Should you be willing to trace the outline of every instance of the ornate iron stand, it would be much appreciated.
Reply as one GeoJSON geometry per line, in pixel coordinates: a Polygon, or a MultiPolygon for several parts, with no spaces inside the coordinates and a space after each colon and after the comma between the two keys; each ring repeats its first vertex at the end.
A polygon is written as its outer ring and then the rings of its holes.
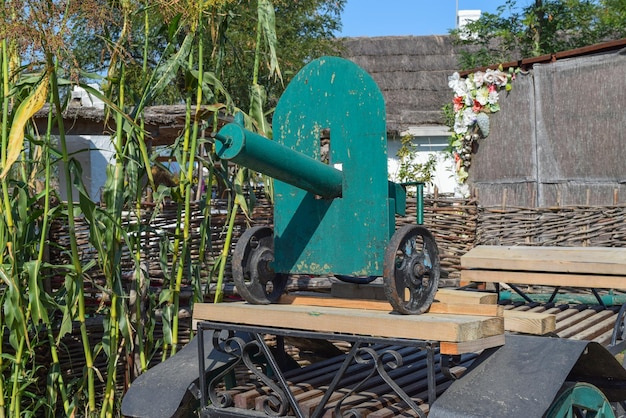
{"type": "MultiPolygon", "coordinates": [[[[407,347],[425,351],[425,357],[428,403],[432,404],[437,397],[435,358],[439,343],[431,341],[385,338],[358,335],[302,331],[290,329],[256,326],[245,326],[228,323],[204,321],[197,324],[199,341],[203,341],[205,332],[210,333],[213,345],[213,349],[231,356],[233,360],[224,370],[214,371],[209,378],[200,378],[199,383],[199,395],[201,402],[201,417],[277,416],[320,417],[325,413],[332,394],[338,389],[343,389],[346,394],[334,407],[334,416],[360,417],[359,411],[355,410],[341,411],[343,401],[351,395],[359,393],[361,386],[370,379],[380,377],[401,400],[420,417],[427,416],[412,398],[390,377],[390,372],[403,365],[403,356],[407,347]],[[340,366],[318,405],[310,415],[303,412],[289,386],[284,374],[286,359],[284,344],[284,337],[291,337],[351,342],[351,347],[340,366]],[[234,369],[242,364],[269,389],[269,393],[263,400],[263,413],[236,408],[231,394],[221,384],[234,369]],[[341,382],[346,376],[349,366],[356,363],[365,366],[371,366],[371,370],[366,377],[347,388],[343,387],[341,382]],[[267,335],[276,336],[277,346],[275,351],[271,349],[263,338],[267,335]],[[259,367],[259,358],[262,358],[266,368],[259,367]],[[247,334],[251,338],[241,338],[247,334]]],[[[199,343],[198,348],[200,376],[204,376],[206,364],[205,347],[199,343]]],[[[436,368],[445,374],[448,367],[436,368]]],[[[445,356],[441,356],[442,366],[445,356]]],[[[452,380],[455,376],[448,375],[452,380]]]]}

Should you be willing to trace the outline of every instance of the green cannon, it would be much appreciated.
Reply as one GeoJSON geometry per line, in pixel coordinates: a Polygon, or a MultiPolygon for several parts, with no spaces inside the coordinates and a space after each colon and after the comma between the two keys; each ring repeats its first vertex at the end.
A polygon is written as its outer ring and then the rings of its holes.
{"type": "Polygon", "coordinates": [[[406,193],[402,185],[388,181],[387,158],[386,117],[384,99],[374,80],[363,70],[352,62],[337,57],[324,57],[307,64],[291,81],[276,107],[273,120],[273,141],[245,129],[238,119],[222,128],[216,135],[216,153],[220,157],[274,178],[274,229],[264,226],[250,228],[243,233],[235,248],[233,256],[233,278],[240,294],[250,303],[267,304],[276,301],[285,290],[288,275],[333,275],[344,281],[366,283],[382,275],[386,296],[395,310],[407,314],[423,313],[431,304],[437,289],[440,272],[438,250],[433,235],[421,225],[406,225],[396,231],[395,214],[405,215],[406,193]]]}

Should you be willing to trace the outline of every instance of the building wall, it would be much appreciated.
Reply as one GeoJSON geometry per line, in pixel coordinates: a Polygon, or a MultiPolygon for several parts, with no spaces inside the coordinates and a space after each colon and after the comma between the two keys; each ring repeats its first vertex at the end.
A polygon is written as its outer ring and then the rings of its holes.
{"type": "MultiPolygon", "coordinates": [[[[101,190],[105,183],[106,179],[106,168],[108,163],[112,162],[114,153],[111,146],[111,137],[107,135],[68,135],[66,138],[68,150],[74,160],[79,163],[82,169],[82,180],[84,185],[92,200],[99,201],[101,197],[101,190]]],[[[59,178],[59,192],[62,200],[67,200],[69,195],[66,186],[65,173],[65,169],[60,169],[58,174],[59,178]]],[[[79,197],[78,190],[74,187],[72,191],[73,200],[77,201],[79,197]]]]}
{"type": "Polygon", "coordinates": [[[481,206],[512,206],[545,207],[585,205],[614,205],[626,203],[626,169],[622,149],[626,141],[626,115],[620,104],[626,96],[626,84],[623,77],[626,72],[626,56],[619,53],[609,53],[566,59],[546,64],[537,64],[525,75],[519,75],[513,82],[513,89],[508,95],[501,95],[501,111],[490,116],[491,131],[488,137],[479,141],[479,148],[473,157],[468,182],[477,193],[481,206]]]}
{"type": "MultiPolygon", "coordinates": [[[[443,194],[453,194],[458,195],[461,193],[459,184],[456,180],[454,169],[454,164],[451,158],[445,150],[448,145],[448,135],[445,129],[438,127],[430,132],[424,132],[423,126],[421,129],[413,128],[406,132],[413,135],[412,143],[416,146],[416,150],[414,162],[417,164],[424,164],[428,159],[431,154],[435,154],[437,162],[433,177],[433,183],[425,186],[425,192],[429,194],[435,193],[435,187],[437,192],[443,194]]],[[[398,179],[397,175],[400,167],[400,162],[397,154],[402,145],[401,137],[396,137],[390,136],[388,139],[388,170],[390,179],[397,181],[398,179]]]]}

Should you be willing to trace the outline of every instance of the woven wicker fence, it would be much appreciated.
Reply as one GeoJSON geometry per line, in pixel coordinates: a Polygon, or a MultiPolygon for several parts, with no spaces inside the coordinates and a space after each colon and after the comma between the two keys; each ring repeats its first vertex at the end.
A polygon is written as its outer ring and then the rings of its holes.
{"type": "Polygon", "coordinates": [[[626,206],[578,206],[572,207],[537,208],[507,208],[503,209],[491,208],[479,208],[478,213],[478,225],[475,245],[520,245],[543,246],[565,246],[584,247],[588,246],[607,247],[621,247],[626,246],[626,206]]]}
{"type": "MultiPolygon", "coordinates": [[[[460,275],[460,257],[472,248],[475,241],[477,225],[477,206],[475,200],[441,197],[425,197],[424,202],[424,226],[432,232],[435,237],[439,251],[442,276],[440,282],[440,286],[458,286],[460,275]]],[[[416,222],[417,210],[415,203],[411,198],[407,206],[407,215],[397,219],[398,226],[416,222]]]]}
{"type": "MultiPolygon", "coordinates": [[[[460,276],[460,257],[476,245],[588,246],[615,247],[626,246],[626,206],[589,206],[538,208],[511,207],[507,208],[490,208],[480,207],[475,200],[444,197],[425,197],[424,224],[435,236],[440,252],[443,286],[455,286],[460,276]]],[[[142,252],[144,257],[149,263],[151,284],[157,289],[164,284],[164,274],[160,267],[158,233],[174,230],[176,215],[175,205],[167,206],[158,209],[156,217],[154,208],[146,207],[144,220],[153,219],[150,223],[154,236],[147,236],[142,252]]],[[[211,246],[204,262],[198,259],[199,228],[202,214],[198,205],[193,206],[191,262],[203,263],[202,275],[207,280],[215,259],[224,246],[226,217],[224,201],[214,201],[211,219],[211,246]]],[[[231,248],[235,245],[238,238],[248,225],[272,225],[272,206],[267,200],[259,199],[250,221],[242,215],[237,217],[231,248]]],[[[62,263],[65,259],[65,248],[69,247],[66,226],[56,223],[51,230],[51,241],[57,244],[51,248],[50,256],[53,263],[62,263]]],[[[96,255],[88,240],[88,226],[83,220],[77,219],[77,234],[82,256],[85,261],[96,255]]],[[[104,279],[99,272],[94,271],[89,273],[94,282],[86,284],[86,292],[92,296],[92,305],[97,306],[100,302],[100,295],[95,284],[101,285],[104,279]]],[[[416,222],[416,204],[409,199],[406,216],[396,218],[398,226],[416,222]]],[[[122,264],[123,271],[130,273],[134,268],[129,254],[125,254],[122,264]]],[[[227,292],[232,290],[229,265],[226,272],[227,292]]],[[[53,289],[63,285],[60,278],[52,284],[53,289]]]]}
{"type": "MultiPolygon", "coordinates": [[[[426,197],[424,211],[424,225],[434,234],[439,248],[442,271],[441,286],[457,286],[460,276],[460,257],[476,245],[599,246],[613,247],[626,245],[626,206],[598,207],[520,208],[481,208],[474,199],[456,199],[445,197],[426,197]]],[[[150,261],[150,274],[152,289],[157,292],[164,283],[164,274],[161,270],[158,260],[159,249],[156,237],[158,231],[167,231],[174,227],[177,211],[173,205],[159,208],[145,207],[144,223],[150,218],[155,237],[147,236],[143,252],[145,259],[150,261]]],[[[208,279],[212,262],[224,246],[226,216],[224,211],[226,202],[216,200],[213,204],[214,212],[211,218],[211,249],[205,261],[206,269],[203,274],[208,279]]],[[[76,331],[64,339],[65,352],[61,361],[67,374],[81,374],[83,365],[79,337],[76,331]]],[[[66,226],[56,223],[51,232],[51,239],[55,244],[50,251],[52,263],[61,263],[65,260],[64,249],[69,247],[66,226]]],[[[251,224],[272,225],[272,207],[268,201],[260,199],[253,213],[251,224]]],[[[77,231],[82,256],[85,260],[96,255],[88,241],[88,225],[78,218],[77,231]]],[[[197,263],[199,238],[198,229],[202,215],[199,206],[193,206],[192,259],[197,263]]],[[[406,216],[396,218],[398,226],[416,222],[416,204],[409,200],[406,216]]],[[[95,342],[102,338],[102,321],[95,317],[89,323],[90,338],[95,342]]],[[[102,302],[99,292],[92,283],[85,283],[93,308],[102,302]]],[[[184,345],[189,339],[189,318],[185,317],[181,324],[178,341],[184,345]]],[[[244,216],[238,216],[232,246],[249,222],[244,216]]],[[[130,254],[126,254],[122,264],[124,271],[129,272],[133,269],[130,254]]],[[[96,270],[89,273],[96,283],[104,279],[96,270]]],[[[226,278],[227,292],[233,290],[228,268],[226,278]]],[[[128,366],[125,358],[120,364],[119,374],[128,366]]],[[[63,284],[59,277],[57,282],[53,281],[52,285],[57,288],[63,284]]],[[[106,359],[102,356],[95,361],[103,366],[106,359]]],[[[308,285],[307,281],[295,280],[296,289],[300,283],[308,285]]],[[[161,353],[156,353],[154,358],[157,362],[161,353]]],[[[160,331],[157,325],[155,332],[157,338],[160,331]]],[[[180,300],[183,307],[186,301],[180,300]]]]}

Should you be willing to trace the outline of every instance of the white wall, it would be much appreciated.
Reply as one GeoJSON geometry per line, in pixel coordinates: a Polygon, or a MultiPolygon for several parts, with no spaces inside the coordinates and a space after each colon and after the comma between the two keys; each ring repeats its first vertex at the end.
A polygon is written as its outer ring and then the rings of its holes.
{"type": "MultiPolygon", "coordinates": [[[[114,153],[112,149],[110,136],[102,135],[67,135],[68,151],[80,162],[83,170],[83,182],[93,201],[100,201],[100,192],[106,181],[106,168],[108,163],[113,163],[114,153]]],[[[446,127],[437,126],[433,127],[422,127],[411,128],[403,134],[410,134],[414,136],[413,142],[417,147],[415,163],[422,163],[426,162],[430,154],[435,153],[438,161],[435,172],[434,183],[440,193],[459,193],[459,185],[456,180],[453,161],[444,150],[448,144],[448,132],[446,127]]],[[[388,138],[388,170],[391,180],[397,180],[397,175],[399,168],[397,153],[401,146],[401,138],[388,138]]],[[[63,170],[59,170],[59,182],[61,198],[66,201],[67,197],[65,185],[65,178],[63,170]]],[[[427,186],[424,191],[431,194],[434,190],[432,186],[427,186]]],[[[74,200],[78,199],[77,191],[73,191],[74,200]]]]}
{"type": "MultiPolygon", "coordinates": [[[[79,162],[82,168],[82,180],[92,200],[96,201],[100,201],[100,192],[106,181],[106,167],[113,159],[114,153],[112,150],[111,137],[103,135],[68,135],[66,139],[68,150],[72,157],[79,162]]],[[[62,200],[67,200],[68,196],[66,185],[64,168],[59,171],[59,191],[62,200]]],[[[73,200],[77,201],[79,196],[77,190],[72,191],[73,200]]]]}
{"type": "MultiPolygon", "coordinates": [[[[434,153],[437,157],[437,163],[434,178],[434,184],[440,193],[458,193],[459,185],[456,180],[453,160],[448,155],[444,150],[448,145],[448,139],[449,135],[447,127],[437,126],[423,126],[419,127],[412,127],[401,135],[410,134],[414,137],[412,142],[417,146],[415,163],[425,163],[428,159],[430,154],[434,153]]],[[[397,175],[399,168],[399,160],[396,154],[402,145],[400,138],[388,138],[388,170],[391,180],[397,180],[397,175]]],[[[434,189],[433,185],[425,187],[425,193],[432,193],[434,189]]]]}

